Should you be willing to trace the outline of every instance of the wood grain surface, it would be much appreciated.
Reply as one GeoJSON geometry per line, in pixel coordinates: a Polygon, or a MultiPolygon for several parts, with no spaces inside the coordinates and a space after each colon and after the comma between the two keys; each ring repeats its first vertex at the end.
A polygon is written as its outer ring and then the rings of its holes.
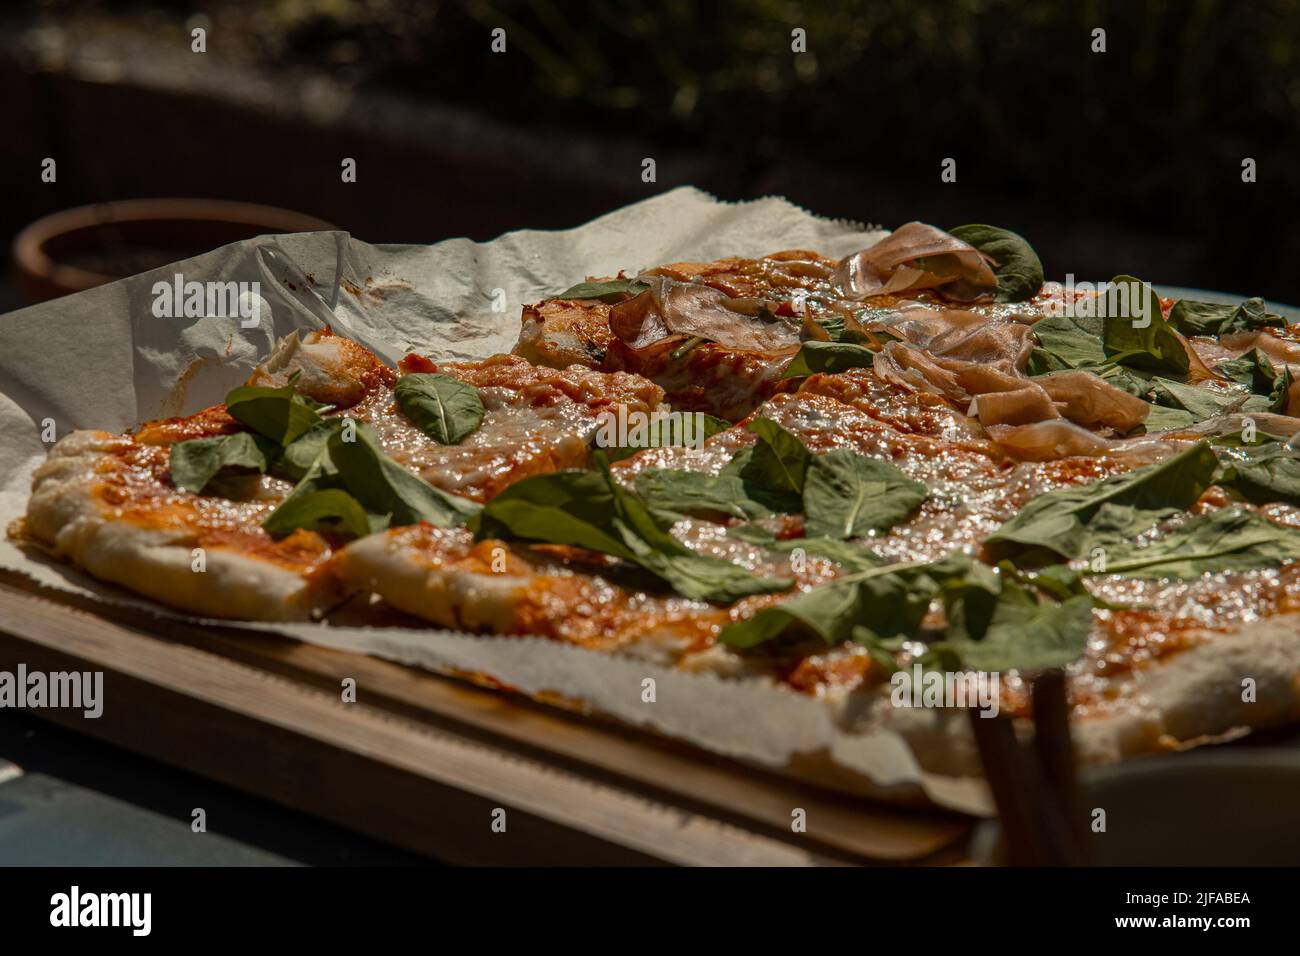
{"type": "Polygon", "coordinates": [[[93,720],[71,710],[36,710],[38,716],[411,850],[455,863],[532,863],[771,865],[962,862],[970,824],[963,816],[891,808],[794,782],[653,735],[374,658],[322,648],[260,631],[195,625],[41,589],[18,575],[0,574],[0,670],[13,670],[20,662],[39,670],[103,670],[104,716],[93,720]],[[341,682],[356,680],[356,703],[342,702],[341,682]],[[791,832],[792,811],[805,810],[807,832],[791,832]],[[506,811],[506,833],[492,832],[495,809],[506,811]]]}

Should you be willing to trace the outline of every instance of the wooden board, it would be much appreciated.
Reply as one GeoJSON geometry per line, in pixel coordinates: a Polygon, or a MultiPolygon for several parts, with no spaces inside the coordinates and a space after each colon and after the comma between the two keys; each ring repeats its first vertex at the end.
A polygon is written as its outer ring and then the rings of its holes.
{"type": "Polygon", "coordinates": [[[898,810],[807,786],[632,729],[572,715],[523,699],[381,660],[305,644],[270,633],[186,624],[39,588],[19,575],[0,574],[0,669],[103,670],[105,713],[95,721],[74,710],[35,710],[35,715],[411,850],[456,863],[640,863],[794,865],[861,863],[950,863],[963,861],[970,821],[957,815],[898,810]],[[343,703],[340,684],[347,677],[357,681],[357,702],[343,703]],[[793,809],[805,810],[807,831],[791,832],[793,809]],[[506,811],[506,833],[492,831],[493,810],[506,811]]]}

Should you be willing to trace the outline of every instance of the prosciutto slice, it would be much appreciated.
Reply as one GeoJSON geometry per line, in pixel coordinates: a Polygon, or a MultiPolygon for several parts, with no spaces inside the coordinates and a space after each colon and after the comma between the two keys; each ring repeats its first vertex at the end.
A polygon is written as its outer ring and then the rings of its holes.
{"type": "Polygon", "coordinates": [[[992,426],[1017,426],[1061,418],[1060,413],[1045,390],[1035,384],[1027,383],[1023,387],[1015,390],[989,392],[978,396],[974,402],[975,412],[981,424],[988,428],[992,426]]]}
{"type": "Polygon", "coordinates": [[[1023,369],[1034,346],[1034,341],[1031,328],[1024,325],[989,321],[979,327],[968,330],[956,330],[938,337],[931,345],[932,354],[979,364],[1005,363],[1016,369],[1023,369]]]}
{"type": "Polygon", "coordinates": [[[1026,381],[1024,376],[1010,371],[1006,371],[994,366],[971,364],[957,372],[957,382],[972,395],[980,395],[991,392],[1002,392],[1016,390],[1025,387],[1026,381]]]}
{"type": "Polygon", "coordinates": [[[1300,363],[1300,343],[1282,340],[1265,331],[1256,331],[1237,333],[1222,336],[1218,341],[1220,346],[1229,351],[1230,356],[1235,358],[1257,348],[1272,360],[1286,364],[1300,363]]]}
{"type": "Polygon", "coordinates": [[[834,286],[845,296],[853,299],[931,289],[950,301],[970,302],[991,294],[997,289],[997,280],[986,257],[968,244],[945,232],[927,224],[912,222],[901,227],[872,247],[849,256],[841,261],[833,277],[834,286]]]}
{"type": "Polygon", "coordinates": [[[1117,445],[1117,441],[1104,438],[1064,419],[1055,419],[1024,425],[992,425],[987,428],[988,433],[1002,450],[1012,457],[1027,461],[1047,461],[1074,456],[1095,456],[1105,454],[1117,445]]]}
{"type": "Polygon", "coordinates": [[[664,276],[644,275],[638,279],[650,286],[645,292],[612,308],[609,315],[610,328],[616,336],[634,350],[643,349],[672,336],[698,337],[737,350],[776,352],[793,351],[799,345],[801,322],[776,314],[776,304],[753,298],[733,298],[718,290],[700,283],[680,282],[664,276]]]}
{"type": "Polygon", "coordinates": [[[964,363],[933,357],[920,349],[902,342],[895,341],[887,344],[883,350],[876,355],[872,368],[882,380],[916,391],[925,392],[939,395],[959,405],[964,405],[970,401],[971,395],[961,386],[957,376],[964,363]]]}
{"type": "Polygon", "coordinates": [[[1092,373],[1080,371],[1064,371],[1037,377],[1036,381],[1054,401],[1060,405],[1065,417],[1076,423],[1086,425],[1104,425],[1126,434],[1144,421],[1151,408],[1147,403],[1107,382],[1092,373]]]}

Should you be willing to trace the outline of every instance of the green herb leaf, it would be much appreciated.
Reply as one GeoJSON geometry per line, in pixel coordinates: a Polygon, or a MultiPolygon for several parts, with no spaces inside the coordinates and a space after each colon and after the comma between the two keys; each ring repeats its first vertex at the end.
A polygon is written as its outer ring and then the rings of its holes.
{"type": "Polygon", "coordinates": [[[761,578],[742,567],[717,557],[695,554],[674,538],[640,498],[620,485],[612,478],[603,455],[597,455],[600,472],[562,472],[531,477],[510,485],[486,505],[473,524],[477,538],[502,537],[582,547],[624,559],[653,574],[690,599],[729,603],[748,595],[784,590],[793,585],[793,580],[761,578]]]}
{"type": "Polygon", "coordinates": [[[1283,414],[1287,404],[1290,388],[1294,380],[1289,366],[1284,365],[1280,374],[1267,355],[1256,347],[1235,359],[1219,363],[1217,370],[1222,375],[1249,387],[1253,393],[1267,398],[1267,410],[1283,414]]]}
{"type": "Polygon", "coordinates": [[[812,633],[832,646],[852,638],[855,628],[870,622],[869,639],[882,639],[915,634],[939,585],[928,578],[918,579],[906,572],[920,566],[910,563],[881,566],[836,580],[759,611],[749,618],[732,624],[723,629],[719,640],[732,647],[751,648],[776,638],[792,628],[812,633]]]}
{"type": "Polygon", "coordinates": [[[993,269],[998,281],[997,302],[1022,302],[1030,299],[1039,292],[1044,282],[1043,268],[1038,256],[1026,240],[1015,232],[984,224],[969,224],[949,230],[950,234],[967,243],[994,261],[993,269]]]}
{"type": "Polygon", "coordinates": [[[517,539],[574,546],[630,560],[634,560],[634,553],[626,546],[613,526],[613,497],[603,476],[597,472],[563,471],[529,477],[509,485],[490,501],[470,524],[478,539],[491,538],[517,539]]]}
{"type": "Polygon", "coordinates": [[[1064,666],[1084,652],[1092,624],[1092,610],[1096,602],[1082,584],[1078,573],[1058,565],[1031,576],[1003,561],[996,570],[956,553],[947,558],[948,570],[933,569],[928,573],[939,578],[948,627],[944,641],[933,644],[921,661],[944,661],[944,669],[970,668],[987,671],[1064,666]]]}
{"type": "Polygon", "coordinates": [[[368,424],[357,422],[353,441],[347,441],[347,432],[341,429],[327,440],[327,454],[345,489],[371,513],[391,515],[394,525],[408,525],[424,521],[438,527],[452,527],[462,524],[480,509],[477,504],[435,488],[385,455],[377,435],[368,424]]]}
{"type": "Polygon", "coordinates": [[[818,373],[838,373],[853,368],[867,368],[872,366],[875,353],[864,346],[843,342],[810,341],[804,342],[781,376],[781,380],[806,377],[818,373]]]}
{"type": "Polygon", "coordinates": [[[293,481],[300,481],[325,451],[330,438],[343,427],[344,419],[339,417],[322,419],[285,447],[272,464],[273,471],[293,481]]]}
{"type": "Polygon", "coordinates": [[[274,453],[269,443],[247,432],[229,434],[180,442],[171,445],[169,464],[172,481],[176,487],[196,493],[200,493],[217,474],[225,469],[264,472],[268,466],[268,451],[274,453]]]}
{"type": "Polygon", "coordinates": [[[1122,275],[1113,278],[1100,298],[1107,312],[1103,325],[1103,343],[1110,361],[1151,371],[1185,375],[1190,365],[1187,351],[1170,324],[1163,318],[1158,297],[1149,285],[1131,276],[1122,275]]]}
{"type": "Polygon", "coordinates": [[[1281,316],[1267,312],[1263,298],[1253,297],[1235,306],[1186,300],[1178,300],[1172,308],[1169,317],[1169,323],[1185,335],[1198,335],[1219,336],[1269,327],[1284,327],[1287,321],[1281,316]]]}
{"type": "Polygon", "coordinates": [[[306,492],[300,495],[291,495],[264,521],[263,528],[272,535],[286,534],[297,529],[340,531],[361,537],[386,527],[389,518],[368,515],[364,507],[346,491],[331,488],[306,492]]]}
{"type": "Polygon", "coordinates": [[[919,639],[931,601],[941,598],[949,624],[944,641],[932,644],[921,663],[943,661],[946,669],[971,668],[990,671],[1061,666],[1083,653],[1092,624],[1093,600],[1072,571],[1048,572],[1030,577],[1005,564],[997,571],[959,552],[934,562],[878,565],[847,576],[763,610],[724,629],[720,639],[730,646],[749,649],[791,632],[814,635],[833,645],[851,639],[866,646],[888,671],[897,669],[892,657],[903,641],[919,639]]]}
{"type": "Polygon", "coordinates": [[[864,545],[827,537],[810,537],[775,540],[769,535],[766,540],[754,541],[767,546],[770,550],[786,553],[801,549],[807,553],[836,562],[852,572],[858,572],[873,569],[889,563],[874,551],[864,545]]]}
{"type": "Polygon", "coordinates": [[[1107,364],[1089,370],[1104,381],[1136,397],[1145,399],[1149,398],[1151,387],[1151,375],[1137,370],[1129,369],[1117,364],[1107,364]]]}
{"type": "Polygon", "coordinates": [[[1246,412],[1268,410],[1268,400],[1256,395],[1245,395],[1238,393],[1220,391],[1207,387],[1189,385],[1156,376],[1152,381],[1152,390],[1156,404],[1173,409],[1180,409],[1190,413],[1193,423],[1213,418],[1230,410],[1246,412]]]}
{"type": "Polygon", "coordinates": [[[245,386],[234,389],[226,397],[227,411],[237,420],[282,446],[288,445],[322,420],[320,413],[331,409],[298,393],[292,383],[278,388],[245,386]]]}
{"type": "Polygon", "coordinates": [[[1030,591],[1008,581],[994,600],[987,625],[978,639],[968,636],[954,636],[931,646],[931,654],[953,653],[964,666],[978,671],[1001,672],[1013,669],[1043,669],[1063,666],[1077,659],[1085,651],[1093,620],[1093,599],[1086,595],[1073,596],[1060,603],[1035,597],[1030,591]]]}
{"type": "Polygon", "coordinates": [[[1192,425],[1197,421],[1196,416],[1184,409],[1169,408],[1164,406],[1152,405],[1143,424],[1147,434],[1184,429],[1192,425]]]}
{"type": "Polygon", "coordinates": [[[305,444],[297,448],[298,461],[305,459],[308,448],[317,448],[317,456],[304,471],[294,490],[262,524],[266,530],[276,534],[315,524],[299,525],[296,521],[337,519],[339,528],[355,533],[362,525],[351,508],[337,496],[318,499],[310,497],[327,490],[343,491],[368,514],[368,527],[373,530],[391,524],[407,525],[425,521],[442,528],[466,523],[478,510],[478,504],[436,489],[386,456],[373,429],[365,423],[352,422],[353,428],[347,428],[347,419],[330,420],[330,428],[303,437],[305,444]]]}
{"type": "MultiPolygon", "coordinates": [[[[731,427],[731,423],[707,414],[686,412],[682,413],[672,413],[662,416],[652,415],[646,424],[644,439],[632,445],[612,447],[606,442],[605,451],[610,462],[620,461],[644,449],[680,446],[696,447],[714,435],[731,427]]],[[[641,438],[635,425],[626,437],[630,439],[641,438]]],[[[599,431],[596,444],[601,444],[599,431]]]]}
{"type": "Polygon", "coordinates": [[[637,491],[651,508],[666,513],[681,515],[704,515],[720,513],[743,519],[762,517],[772,514],[772,509],[750,496],[750,490],[742,479],[736,474],[711,475],[706,473],[663,469],[646,469],[637,475],[635,481],[637,491]]]}
{"type": "Polygon", "coordinates": [[[597,299],[610,304],[616,303],[640,294],[650,288],[647,284],[634,280],[617,279],[601,282],[585,282],[572,286],[554,298],[565,300],[597,299]]]}
{"type": "Polygon", "coordinates": [[[1282,445],[1275,445],[1249,456],[1232,457],[1216,480],[1220,485],[1235,490],[1250,502],[1257,504],[1280,502],[1300,505],[1300,461],[1291,450],[1282,445]]]}
{"type": "Polygon", "coordinates": [[[1102,341],[1103,321],[1098,317],[1058,314],[1045,317],[1034,324],[1032,330],[1040,345],[1031,352],[1027,367],[1028,375],[1039,375],[1051,372],[1105,365],[1109,361],[1102,341]]]}
{"type": "Polygon", "coordinates": [[[1035,562],[1074,559],[1084,552],[1091,538],[1099,533],[1120,532],[1134,536],[1162,519],[1192,506],[1213,480],[1218,466],[1217,457],[1206,442],[1201,442],[1165,461],[1080,487],[1061,488],[1036,497],[984,542],[1000,556],[1020,555],[1035,562]]]}
{"type": "Polygon", "coordinates": [[[480,426],[485,414],[484,407],[476,388],[449,375],[422,373],[411,373],[398,378],[394,393],[401,410],[429,437],[443,445],[456,445],[480,426]]]}
{"type": "Polygon", "coordinates": [[[1141,548],[1132,537],[1109,535],[1099,536],[1089,543],[1095,553],[1099,547],[1105,559],[1104,566],[1097,566],[1096,573],[1115,574],[1134,577],[1193,579],[1207,573],[1258,569],[1300,559],[1300,529],[1276,525],[1261,515],[1241,508],[1226,508],[1194,517],[1153,538],[1141,548]]]}
{"type": "Polygon", "coordinates": [[[759,440],[738,470],[743,479],[757,486],[779,492],[802,494],[807,468],[812,456],[798,438],[771,419],[756,416],[746,428],[758,436],[759,440]]]}
{"type": "Polygon", "coordinates": [[[892,464],[862,456],[848,449],[837,449],[811,459],[807,466],[803,496],[808,535],[842,539],[862,536],[874,531],[886,530],[906,518],[929,495],[926,486],[909,478],[892,464]]]}

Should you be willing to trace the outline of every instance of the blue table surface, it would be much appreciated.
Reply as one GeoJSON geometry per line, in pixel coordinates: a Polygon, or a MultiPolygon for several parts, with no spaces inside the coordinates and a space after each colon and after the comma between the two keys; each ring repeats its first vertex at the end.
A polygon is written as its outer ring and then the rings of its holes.
{"type": "Polygon", "coordinates": [[[20,711],[3,710],[0,719],[0,866],[218,866],[407,865],[431,862],[295,812],[55,726],[20,711]],[[191,823],[194,808],[206,811],[206,832],[194,833],[191,823]]]}

